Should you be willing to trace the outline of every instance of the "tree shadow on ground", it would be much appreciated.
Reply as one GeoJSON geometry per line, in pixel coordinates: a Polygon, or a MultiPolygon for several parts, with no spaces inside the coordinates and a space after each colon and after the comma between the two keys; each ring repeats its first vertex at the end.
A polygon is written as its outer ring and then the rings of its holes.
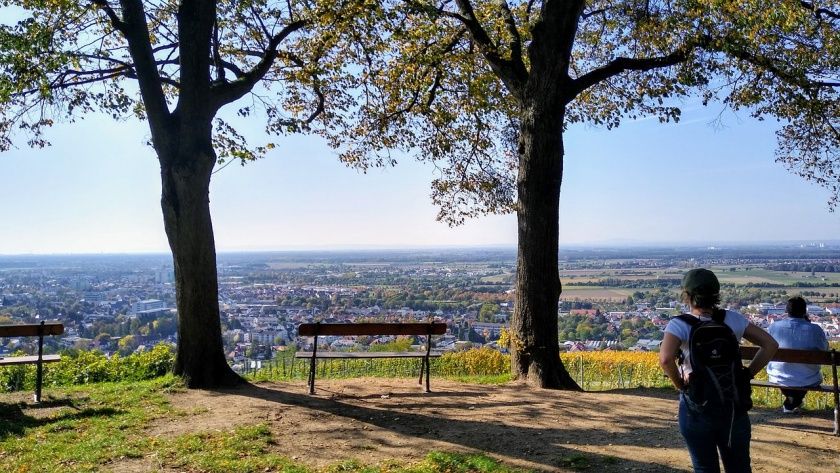
{"type": "MultiPolygon", "coordinates": [[[[445,442],[468,449],[524,461],[546,470],[569,469],[588,469],[592,471],[655,471],[668,473],[686,471],[625,454],[620,459],[610,455],[586,451],[586,447],[608,447],[619,453],[628,448],[684,448],[673,423],[660,419],[652,419],[644,424],[643,433],[639,427],[609,432],[564,428],[560,422],[557,427],[533,427],[503,423],[503,418],[495,417],[491,420],[458,419],[451,416],[439,416],[434,412],[423,413],[405,412],[400,404],[399,410],[361,406],[335,398],[328,399],[254,385],[249,385],[233,390],[218,391],[218,393],[239,395],[279,404],[296,406],[348,419],[406,436],[431,441],[445,442]],[[524,449],[521,442],[511,442],[510,438],[527,439],[524,449]]],[[[372,429],[354,429],[353,436],[362,440],[367,436],[371,443],[381,443],[372,429]]],[[[572,416],[581,414],[569,409],[555,411],[572,416]]],[[[535,409],[530,415],[545,414],[544,410],[535,409]]],[[[494,407],[491,405],[478,405],[478,408],[494,407]]],[[[462,408],[468,400],[458,403],[462,408]]],[[[438,407],[426,405],[430,410],[438,407]]]]}
{"type": "Polygon", "coordinates": [[[71,399],[60,399],[44,401],[38,404],[30,405],[24,402],[12,403],[0,403],[0,440],[13,436],[21,437],[30,429],[58,422],[78,420],[96,417],[110,417],[118,414],[122,411],[111,408],[78,408],[71,399]],[[26,412],[34,413],[40,410],[47,410],[50,409],[61,409],[56,411],[56,415],[31,415],[26,412]]]}

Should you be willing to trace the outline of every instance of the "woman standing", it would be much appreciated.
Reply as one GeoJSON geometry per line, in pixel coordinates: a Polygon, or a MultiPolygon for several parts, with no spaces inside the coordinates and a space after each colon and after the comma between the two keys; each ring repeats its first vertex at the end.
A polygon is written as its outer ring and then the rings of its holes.
{"type": "MultiPolygon", "coordinates": [[[[742,397],[748,398],[727,403],[723,394],[719,394],[720,402],[708,393],[712,390],[704,386],[709,378],[719,375],[720,370],[716,371],[704,366],[693,374],[692,359],[699,365],[701,360],[708,360],[719,353],[714,348],[709,356],[690,351],[689,340],[697,332],[691,346],[697,347],[702,345],[699,326],[707,328],[706,332],[714,330],[725,336],[714,338],[713,343],[725,343],[721,346],[725,352],[726,336],[730,337],[736,353],[738,342],[743,338],[760,347],[747,369],[741,368],[740,354],[732,363],[736,363],[730,372],[732,386],[737,387],[739,380],[746,383],[768,363],[778,348],[778,344],[768,333],[751,323],[741,314],[735,311],[720,309],[720,284],[713,272],[706,269],[694,269],[685,274],[682,283],[682,299],[690,308],[690,314],[673,318],[666,327],[660,350],[660,365],[675,387],[680,391],[679,422],[680,431],[687,445],[695,472],[719,472],[719,458],[723,463],[726,473],[751,472],[749,449],[751,426],[747,411],[750,405],[748,385],[742,397]]],[[[738,400],[737,391],[733,398],[738,400]]]]}

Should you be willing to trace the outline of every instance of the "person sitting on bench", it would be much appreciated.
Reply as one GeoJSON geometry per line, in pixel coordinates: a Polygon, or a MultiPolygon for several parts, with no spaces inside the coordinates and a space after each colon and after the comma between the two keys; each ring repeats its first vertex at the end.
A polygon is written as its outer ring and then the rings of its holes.
{"type": "MultiPolygon", "coordinates": [[[[787,305],[787,318],[772,323],[769,328],[769,332],[778,342],[780,348],[806,350],[828,350],[828,342],[825,334],[819,326],[809,321],[807,314],[807,303],[801,296],[796,296],[789,299],[787,305]]],[[[820,385],[822,381],[820,365],[782,362],[770,362],[767,369],[769,382],[792,387],[811,387],[820,385]]],[[[783,413],[793,413],[799,411],[807,391],[792,389],[780,389],[785,398],[782,408],[783,413]]]]}

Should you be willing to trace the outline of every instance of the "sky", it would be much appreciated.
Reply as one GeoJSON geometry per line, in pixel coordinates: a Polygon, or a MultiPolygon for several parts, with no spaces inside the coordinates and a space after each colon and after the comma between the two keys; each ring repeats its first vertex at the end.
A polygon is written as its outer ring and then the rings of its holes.
{"type": "MultiPolygon", "coordinates": [[[[840,215],[827,212],[827,191],[791,174],[774,161],[775,124],[724,111],[719,103],[704,107],[687,102],[680,124],[659,124],[655,118],[626,122],[615,131],[576,125],[565,133],[566,155],[560,210],[560,246],[788,242],[815,242],[840,239],[840,215]]],[[[435,220],[437,210],[429,199],[433,167],[405,158],[394,168],[374,169],[364,174],[340,164],[334,151],[316,136],[293,136],[274,140],[278,145],[266,158],[242,167],[234,163],[213,175],[210,197],[217,247],[221,251],[492,246],[516,246],[516,221],[513,215],[479,217],[454,228],[435,220]]],[[[22,146],[0,154],[0,254],[168,252],[160,208],[159,167],[151,148],[144,145],[149,136],[146,123],[135,121],[116,122],[104,116],[90,116],[73,124],[59,124],[47,133],[52,147],[33,150],[22,146]]],[[[262,122],[255,116],[238,129],[256,143],[264,142],[262,122]]],[[[0,11],[0,21],[11,22],[13,10],[0,11]]]]}
{"type": "MultiPolygon", "coordinates": [[[[581,126],[566,132],[567,152],[561,198],[560,245],[711,244],[716,242],[823,241],[840,237],[840,215],[828,213],[826,191],[791,174],[773,160],[775,141],[773,124],[723,112],[723,126],[711,124],[721,109],[687,106],[680,124],[660,124],[654,119],[626,122],[615,131],[581,126]]],[[[218,251],[229,251],[476,246],[515,246],[517,225],[513,215],[481,217],[455,229],[435,220],[437,209],[431,204],[429,183],[434,176],[432,167],[405,158],[395,168],[375,169],[363,174],[342,165],[319,137],[295,136],[276,140],[278,147],[265,159],[245,165],[232,164],[212,176],[211,204],[218,251]]],[[[21,147],[0,154],[0,254],[163,252],[168,250],[161,218],[159,168],[151,149],[143,144],[149,135],[144,122],[115,122],[106,117],[94,116],[73,124],[58,125],[49,133],[53,146],[39,151],[21,147]]],[[[262,125],[256,118],[244,124],[243,131],[259,139],[262,125]]]]}

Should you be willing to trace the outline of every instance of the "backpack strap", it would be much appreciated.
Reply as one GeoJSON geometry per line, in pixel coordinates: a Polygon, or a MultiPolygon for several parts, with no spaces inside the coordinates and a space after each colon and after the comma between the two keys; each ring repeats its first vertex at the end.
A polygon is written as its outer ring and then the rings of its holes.
{"type": "Polygon", "coordinates": [[[684,314],[684,313],[674,317],[686,323],[692,328],[701,323],[701,322],[698,318],[693,316],[689,314],[684,314]]]}
{"type": "MultiPolygon", "coordinates": [[[[689,314],[682,313],[684,314],[677,315],[674,319],[678,319],[689,325],[691,331],[693,332],[695,326],[699,325],[701,322],[699,319],[689,314]]],[[[678,364],[681,365],[685,362],[685,356],[682,351],[680,347],[677,347],[676,353],[678,364]]]]}
{"type": "Polygon", "coordinates": [[[714,321],[725,326],[724,319],[725,321],[726,311],[725,309],[721,309],[717,308],[719,309],[714,309],[711,317],[713,321],[714,321]]]}

